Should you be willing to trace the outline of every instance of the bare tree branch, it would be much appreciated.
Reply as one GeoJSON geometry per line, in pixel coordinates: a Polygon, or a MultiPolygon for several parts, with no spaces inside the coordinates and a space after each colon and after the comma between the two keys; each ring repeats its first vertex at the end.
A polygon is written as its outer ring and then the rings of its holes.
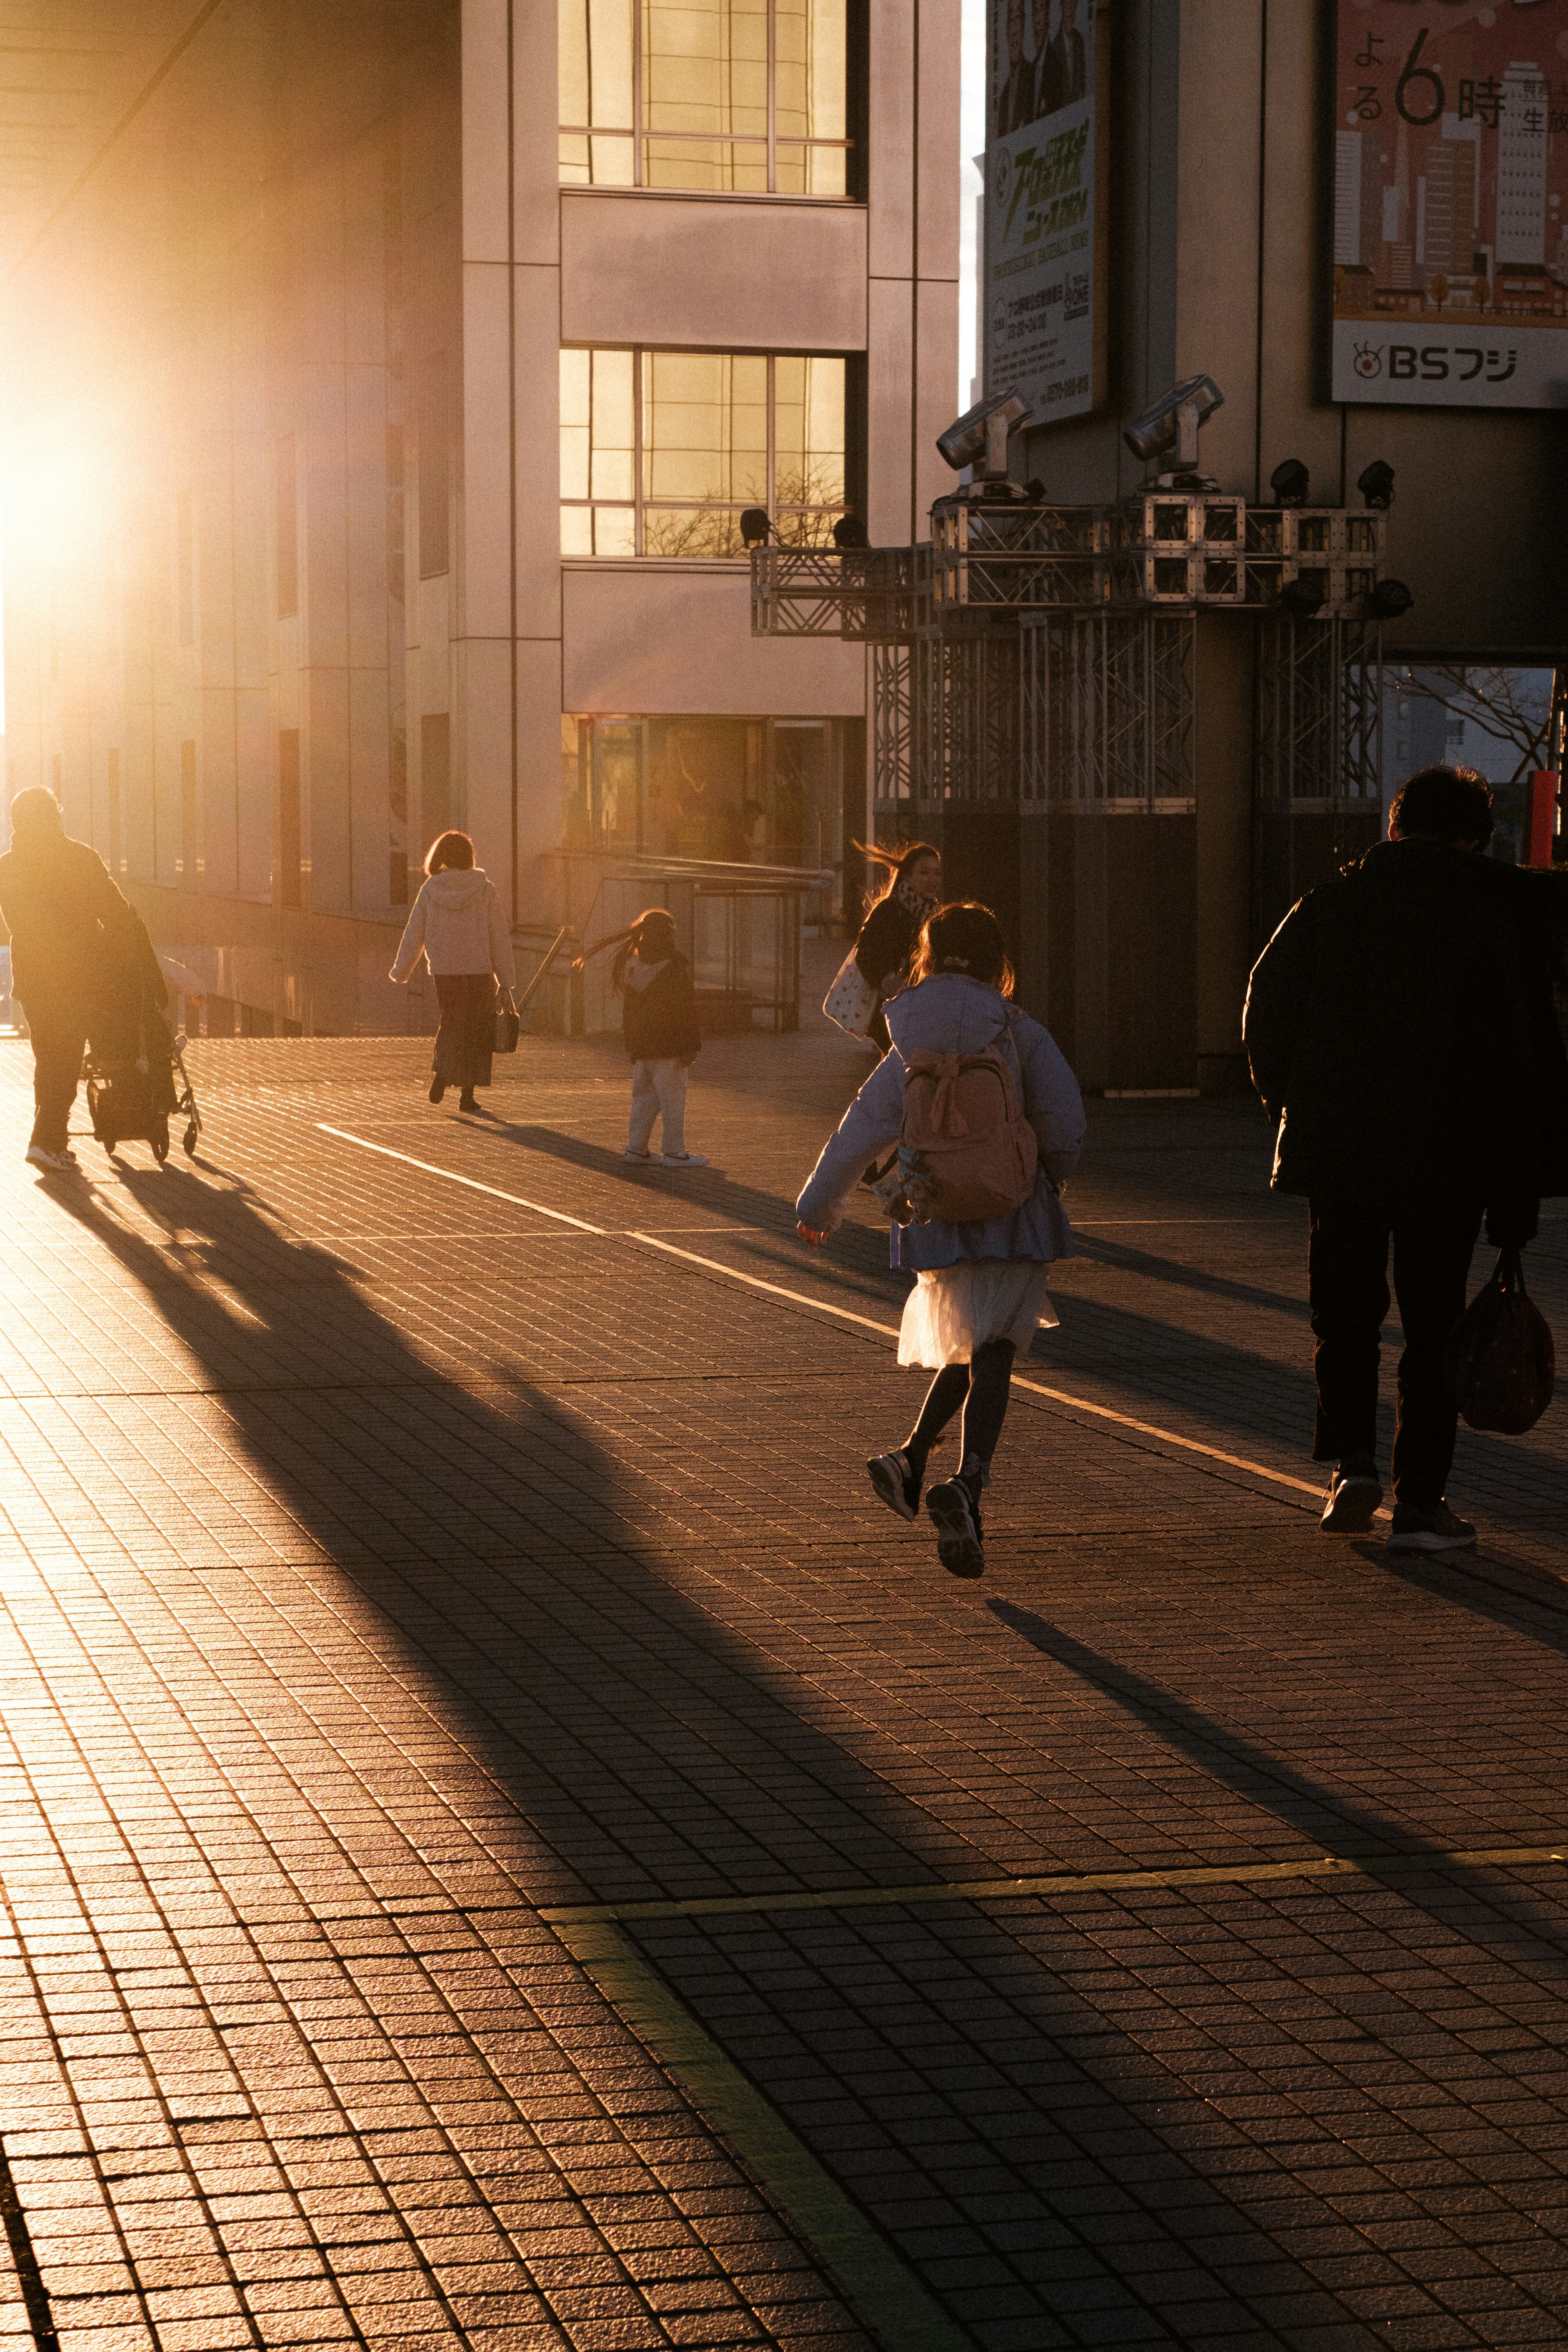
{"type": "Polygon", "coordinates": [[[1538,761],[1549,734],[1552,705],[1551,689],[1524,688],[1526,673],[1501,667],[1434,663],[1395,673],[1394,683],[1397,694],[1423,698],[1475,726],[1494,740],[1513,749],[1520,756],[1510,782],[1516,781],[1538,761]]]}

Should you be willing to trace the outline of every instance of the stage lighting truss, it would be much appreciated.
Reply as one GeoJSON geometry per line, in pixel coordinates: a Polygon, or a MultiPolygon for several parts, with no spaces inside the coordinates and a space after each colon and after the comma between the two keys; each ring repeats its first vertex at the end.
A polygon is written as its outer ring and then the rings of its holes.
{"type": "Polygon", "coordinates": [[[1281,591],[1299,580],[1321,588],[1316,617],[1325,622],[1359,615],[1381,572],[1387,516],[1375,510],[1260,506],[1214,492],[1146,490],[1115,505],[1033,505],[945,497],[931,508],[932,540],[912,547],[854,550],[758,547],[752,555],[752,628],[760,635],[837,635],[863,643],[906,643],[926,631],[966,635],[1030,612],[1267,611],[1279,605],[1281,591]]]}

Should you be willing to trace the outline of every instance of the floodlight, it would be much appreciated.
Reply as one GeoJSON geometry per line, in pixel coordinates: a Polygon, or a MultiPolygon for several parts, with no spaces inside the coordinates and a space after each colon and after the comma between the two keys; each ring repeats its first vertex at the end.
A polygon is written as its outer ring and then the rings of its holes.
{"type": "Polygon", "coordinates": [[[743,545],[749,549],[766,544],[771,530],[770,519],[765,509],[753,507],[742,510],[739,520],[739,527],[743,545]]]}
{"type": "Polygon", "coordinates": [[[835,524],[833,530],[834,543],[839,550],[864,549],[870,545],[865,521],[858,515],[846,512],[835,524]]]}
{"type": "Polygon", "coordinates": [[[1270,488],[1279,506],[1300,506],[1307,502],[1310,492],[1310,473],[1304,461],[1291,457],[1276,467],[1270,478],[1270,488]]]}
{"type": "Polygon", "coordinates": [[[1300,575],[1281,587],[1279,599],[1279,604],[1300,618],[1310,617],[1318,612],[1325,601],[1325,584],[1321,572],[1308,572],[1300,575]]]}
{"type": "Polygon", "coordinates": [[[1013,390],[994,394],[975,404],[937,438],[936,446],[953,471],[980,462],[986,476],[1006,475],[1006,445],[1011,430],[1030,414],[1013,390]]]}
{"type": "Polygon", "coordinates": [[[1357,486],[1367,508],[1385,511],[1391,506],[1394,496],[1394,469],[1385,461],[1380,459],[1371,462],[1358,478],[1357,486]]]}
{"type": "Polygon", "coordinates": [[[1415,601],[1412,592],[1403,581],[1390,577],[1378,582],[1366,598],[1366,611],[1370,616],[1380,620],[1399,618],[1411,609],[1415,601]]]}
{"type": "Polygon", "coordinates": [[[1177,470],[1195,469],[1198,455],[1198,429],[1224,401],[1224,396],[1212,378],[1205,373],[1181,383],[1126,427],[1123,436],[1127,447],[1148,463],[1173,448],[1177,470]]]}

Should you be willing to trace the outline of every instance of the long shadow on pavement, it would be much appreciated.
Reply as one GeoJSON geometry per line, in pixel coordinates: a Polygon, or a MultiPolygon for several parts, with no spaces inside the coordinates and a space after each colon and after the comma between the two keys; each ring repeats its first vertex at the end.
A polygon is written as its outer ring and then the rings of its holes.
{"type": "MultiPolygon", "coordinates": [[[[519,1819],[490,1829],[494,1857],[535,1902],[906,1884],[946,1877],[958,1852],[953,1836],[822,1727],[823,1691],[783,1674],[724,1623],[646,1530],[672,1522],[647,1471],[604,1445],[584,1414],[518,1380],[499,1392],[441,1376],[330,1253],[287,1234],[253,1190],[172,1171],[123,1180],[150,1213],[180,1232],[185,1272],[91,1196],[56,1195],[139,1285],[199,1364],[258,1480],[299,1524],[311,1586],[374,1603],[373,1650],[416,1671],[453,1742],[504,1791],[519,1819]],[[246,1312],[232,1315],[211,1283],[232,1286],[246,1312]]],[[[1104,1957],[1084,1907],[1031,1910],[1026,1932],[966,1906],[873,1921],[836,1914],[647,1929],[642,1939],[721,2040],[862,2200],[981,2346],[1308,2344],[1312,2327],[1337,2326],[1336,2346],[1384,2340],[1256,2218],[1258,2180],[1336,2229],[1338,2215],[1294,2181],[1291,2162],[1238,2123],[1210,2139],[1185,2127],[1194,2095],[1176,2056],[1155,2055],[1082,1980],[1104,1957]]],[[[1255,1802],[1301,1826],[1346,1819],[1339,1801],[1166,1708],[1152,1727],[1255,1802]]],[[[1367,1813],[1354,1827],[1386,1845],[1408,1835],[1367,1813]]],[[[201,1640],[199,1601],[185,1620],[201,1640]]]]}

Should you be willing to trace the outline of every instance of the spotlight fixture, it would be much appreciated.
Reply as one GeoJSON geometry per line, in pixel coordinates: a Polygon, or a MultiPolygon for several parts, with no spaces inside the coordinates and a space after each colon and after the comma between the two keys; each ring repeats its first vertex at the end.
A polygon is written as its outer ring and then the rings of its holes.
{"type": "Polygon", "coordinates": [[[770,519],[765,509],[754,507],[742,510],[739,520],[739,527],[743,545],[748,549],[766,545],[771,530],[770,519]]]}
{"type": "Polygon", "coordinates": [[[1415,601],[1412,592],[1403,581],[1391,577],[1380,581],[1367,595],[1366,611],[1369,616],[1379,620],[1398,619],[1411,609],[1415,601]]]}
{"type": "Polygon", "coordinates": [[[1385,511],[1391,507],[1394,496],[1394,469],[1385,461],[1379,459],[1371,462],[1358,478],[1357,486],[1368,509],[1385,511]]]}
{"type": "Polygon", "coordinates": [[[1279,604],[1299,618],[1311,617],[1320,610],[1325,600],[1325,587],[1321,573],[1306,572],[1280,587],[1279,604]]]}
{"type": "Polygon", "coordinates": [[[1047,486],[1039,477],[1031,477],[1025,486],[1026,499],[1030,505],[1044,505],[1047,500],[1047,486]]]}
{"type": "Polygon", "coordinates": [[[833,528],[833,541],[839,550],[864,549],[870,545],[865,521],[857,514],[846,513],[837,520],[833,528]]]}
{"type": "Polygon", "coordinates": [[[1197,466],[1199,428],[1223,402],[1225,397],[1210,376],[1199,375],[1179,383],[1124,429],[1123,441],[1134,455],[1149,463],[1168,451],[1173,451],[1176,471],[1190,471],[1197,466]]]}
{"type": "Polygon", "coordinates": [[[1012,388],[984,399],[960,416],[935,442],[939,452],[954,471],[978,464],[984,477],[1006,477],[1006,446],[1010,432],[1030,414],[1012,388]]]}
{"type": "Polygon", "coordinates": [[[1310,492],[1310,473],[1305,462],[1291,457],[1277,467],[1270,477],[1270,488],[1277,502],[1284,508],[1306,505],[1310,492]]]}

